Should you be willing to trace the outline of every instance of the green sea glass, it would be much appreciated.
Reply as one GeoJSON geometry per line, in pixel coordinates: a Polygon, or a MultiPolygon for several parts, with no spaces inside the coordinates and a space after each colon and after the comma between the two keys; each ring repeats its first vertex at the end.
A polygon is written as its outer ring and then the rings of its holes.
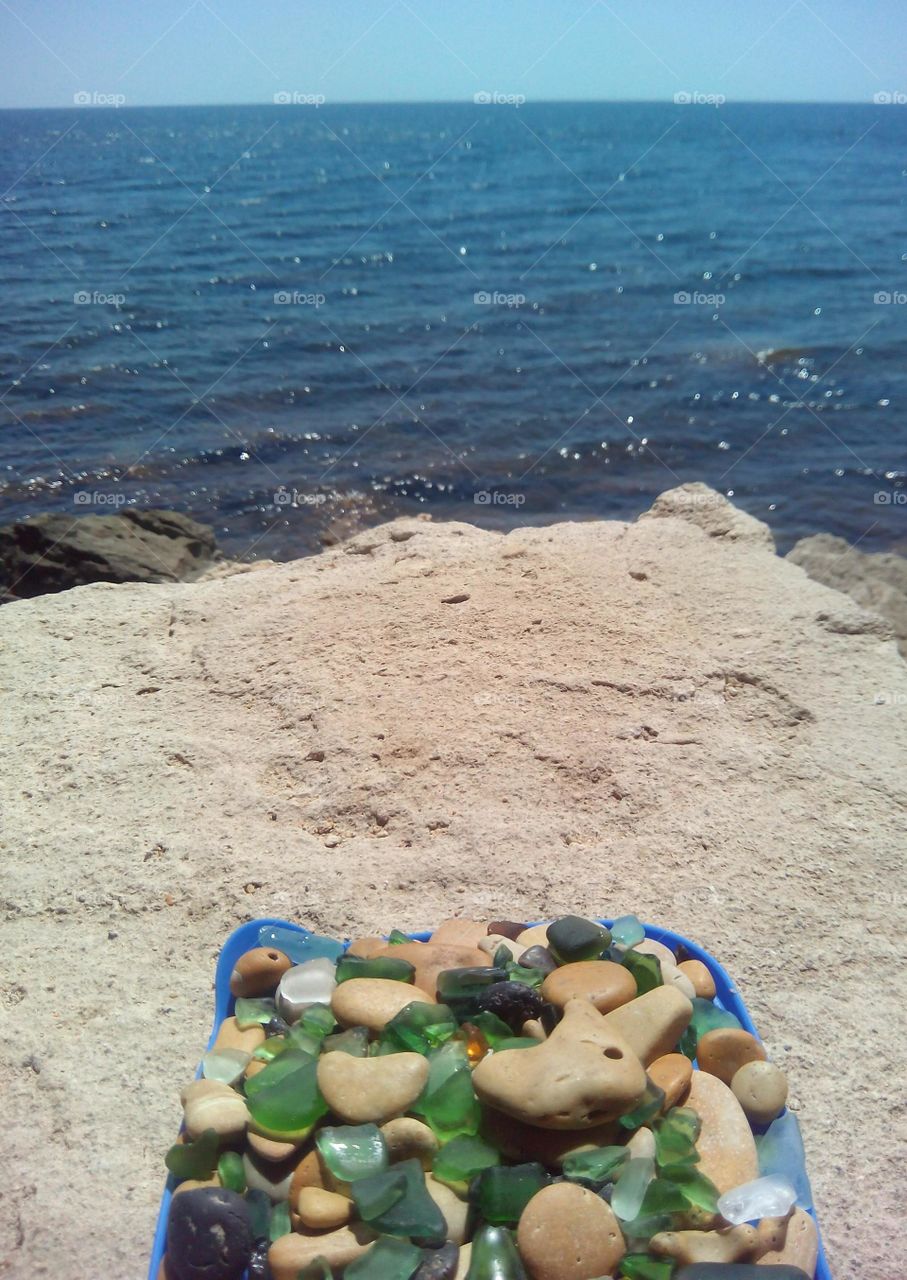
{"type": "Polygon", "coordinates": [[[611,931],[611,944],[615,951],[623,953],[645,940],[645,931],[643,925],[635,915],[631,914],[616,918],[610,927],[611,931]]]}
{"type": "Polygon", "coordinates": [[[630,950],[623,956],[622,965],[629,970],[636,983],[638,997],[662,985],[663,981],[660,960],[655,956],[630,950]]]}
{"type": "Polygon", "coordinates": [[[640,1217],[666,1214],[670,1215],[684,1213],[688,1204],[683,1189],[669,1178],[657,1176],[647,1186],[639,1213],[640,1217]]]}
{"type": "Polygon", "coordinates": [[[415,970],[413,965],[407,961],[389,956],[380,956],[368,958],[346,954],[338,962],[336,972],[336,980],[338,984],[354,978],[379,978],[410,983],[414,981],[415,970]]]}
{"type": "Polygon", "coordinates": [[[326,1053],[335,1051],[344,1052],[354,1057],[367,1057],[369,1049],[369,1034],[368,1029],[362,1026],[356,1026],[334,1035],[329,1035],[322,1043],[322,1051],[326,1053]]]}
{"type": "Polygon", "coordinates": [[[670,1280],[676,1264],[673,1260],[656,1258],[649,1253],[627,1253],[620,1262],[620,1276],[625,1280],[670,1280]]]}
{"type": "Polygon", "coordinates": [[[659,1167],[674,1165],[690,1165],[699,1162],[699,1154],[695,1145],[701,1129],[701,1122],[697,1113],[688,1108],[674,1106],[662,1119],[655,1121],[654,1128],[656,1147],[656,1161],[659,1167]]]}
{"type": "Polygon", "coordinates": [[[264,1136],[280,1140],[294,1140],[306,1137],[328,1109],[319,1091],[316,1077],[317,1059],[295,1048],[289,1048],[259,1073],[246,1082],[246,1095],[249,1111],[260,1133],[264,1136]]]}
{"type": "Polygon", "coordinates": [[[691,1059],[695,1058],[698,1041],[710,1030],[726,1027],[741,1028],[742,1024],[733,1014],[721,1008],[712,1001],[696,996],[692,1001],[693,1013],[690,1023],[681,1038],[679,1046],[681,1052],[691,1059]]]}
{"type": "Polygon", "coordinates": [[[692,1165],[671,1165],[659,1170],[659,1180],[668,1180],[679,1188],[685,1199],[687,1209],[701,1210],[709,1214],[717,1213],[719,1193],[716,1187],[702,1172],[692,1165]]]}
{"type": "Polygon", "coordinates": [[[660,1113],[664,1103],[665,1092],[653,1083],[647,1075],[644,1094],[634,1108],[620,1117],[619,1124],[622,1129],[635,1130],[647,1124],[660,1113]]]}
{"type": "Polygon", "coordinates": [[[653,1159],[645,1157],[631,1157],[622,1167],[611,1196],[611,1207],[616,1216],[627,1223],[638,1217],[645,1195],[646,1190],[654,1174],[655,1164],[653,1159]]]}
{"type": "Polygon", "coordinates": [[[264,1025],[277,1015],[277,1009],[275,999],[266,997],[256,998],[240,998],[235,1001],[235,1015],[237,1027],[241,1029],[247,1029],[259,1024],[264,1025]]]}
{"type": "Polygon", "coordinates": [[[606,1146],[589,1150],[572,1153],[565,1157],[562,1165],[563,1173],[567,1179],[597,1187],[609,1182],[614,1181],[630,1153],[625,1146],[606,1146]]]}
{"type": "Polygon", "coordinates": [[[269,1230],[272,1204],[271,1199],[265,1191],[260,1189],[249,1189],[244,1197],[249,1216],[251,1235],[253,1240],[267,1239],[269,1230]]]}
{"type": "Polygon", "coordinates": [[[547,975],[540,969],[532,967],[525,967],[517,963],[510,962],[504,966],[508,980],[518,982],[535,989],[539,989],[547,975]]]}
{"type": "Polygon", "coordinates": [[[477,1207],[485,1221],[496,1226],[516,1226],[525,1206],[534,1195],[550,1182],[550,1178],[543,1166],[537,1162],[518,1165],[489,1167],[483,1170],[478,1176],[470,1191],[470,1198],[477,1207]]]}
{"type": "Polygon", "coordinates": [[[388,1168],[389,1159],[385,1137],[374,1123],[358,1126],[324,1126],[317,1132],[315,1140],[318,1150],[331,1174],[340,1181],[350,1183],[382,1173],[388,1168]]]}
{"type": "Polygon", "coordinates": [[[459,1135],[473,1135],[478,1132],[481,1116],[481,1108],[473,1088],[471,1072],[465,1046],[458,1040],[451,1040],[429,1054],[429,1078],[421,1096],[412,1106],[411,1110],[422,1117],[443,1143],[459,1135]]]}
{"type": "Polygon", "coordinates": [[[473,1135],[461,1135],[442,1146],[433,1158],[432,1171],[435,1178],[453,1188],[459,1194],[465,1196],[471,1179],[484,1170],[501,1164],[501,1156],[497,1149],[480,1137],[473,1135]]]}
{"type": "Polygon", "coordinates": [[[564,916],[550,924],[547,931],[547,946],[560,964],[597,959],[607,950],[611,941],[610,931],[605,927],[594,922],[575,916],[564,916]]]}
{"type": "Polygon", "coordinates": [[[363,1254],[344,1269],[345,1280],[410,1280],[422,1262],[423,1251],[407,1241],[389,1237],[382,1237],[363,1254]]]}
{"type": "Polygon", "coordinates": [[[493,1226],[483,1226],[474,1237],[466,1280],[527,1280],[526,1274],[510,1232],[505,1229],[493,1226]]]}
{"type": "Polygon", "coordinates": [[[294,1280],[333,1280],[333,1272],[327,1261],[320,1256],[300,1270],[294,1280]]]}
{"type": "Polygon", "coordinates": [[[290,1233],[292,1228],[288,1201],[282,1201],[274,1204],[271,1214],[268,1235],[272,1243],[281,1237],[290,1233]]]}
{"type": "Polygon", "coordinates": [[[514,963],[514,957],[512,949],[505,943],[501,943],[495,951],[492,960],[493,967],[505,969],[509,964],[514,963]]]}
{"type": "Polygon", "coordinates": [[[490,985],[507,980],[507,973],[505,969],[478,966],[476,967],[454,968],[442,971],[437,977],[437,993],[440,1000],[451,1009],[459,1019],[470,1017],[479,1011],[478,1000],[490,985]]]}
{"type": "Polygon", "coordinates": [[[447,1224],[440,1210],[428,1193],[423,1170],[419,1159],[403,1160],[386,1171],[362,1178],[352,1183],[350,1190],[360,1219],[375,1230],[396,1237],[411,1237],[430,1242],[446,1239],[447,1224]]]}
{"type": "Polygon", "coordinates": [[[407,935],[399,930],[395,929],[390,932],[387,940],[390,945],[398,945],[412,941],[412,939],[407,935]]]}
{"type": "Polygon", "coordinates": [[[382,1032],[381,1045],[392,1047],[392,1051],[414,1051],[425,1055],[442,1045],[456,1033],[458,1024],[453,1012],[446,1005],[414,1001],[407,1005],[387,1023],[382,1032]]]}
{"type": "Polygon", "coordinates": [[[242,1194],[246,1189],[246,1176],[242,1156],[233,1150],[222,1153],[217,1163],[217,1172],[221,1185],[229,1190],[242,1194]]]}
{"type": "Polygon", "coordinates": [[[188,1179],[203,1180],[210,1179],[217,1165],[219,1141],[218,1135],[214,1129],[207,1129],[194,1141],[175,1144],[169,1149],[165,1157],[166,1168],[180,1180],[188,1179]]]}
{"type": "Polygon", "coordinates": [[[510,1027],[500,1018],[495,1014],[489,1011],[482,1011],[461,1026],[461,1032],[468,1036],[471,1027],[477,1028],[485,1038],[489,1046],[496,1050],[500,1048],[502,1042],[511,1038],[513,1033],[510,1027]]]}

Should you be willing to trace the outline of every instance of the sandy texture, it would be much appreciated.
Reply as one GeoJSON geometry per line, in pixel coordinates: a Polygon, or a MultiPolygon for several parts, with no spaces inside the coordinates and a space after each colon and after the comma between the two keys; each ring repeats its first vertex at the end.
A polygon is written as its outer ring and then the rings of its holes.
{"type": "Polygon", "coordinates": [[[335,933],[427,925],[452,914],[531,919],[568,910],[605,914],[631,911],[692,934],[733,972],[776,1060],[789,1072],[836,1278],[896,1276],[903,1251],[904,1062],[903,935],[907,673],[887,624],[774,554],[765,528],[701,488],[663,496],[650,518],[493,533],[462,525],[396,520],[316,558],[200,584],[85,587],[0,610],[6,664],[5,853],[0,999],[6,1171],[0,1204],[0,1273],[12,1277],[143,1277],[162,1176],[162,1155],[178,1126],[177,1090],[190,1078],[209,1028],[211,976],[220,940],[240,920],[275,913],[335,933]]]}

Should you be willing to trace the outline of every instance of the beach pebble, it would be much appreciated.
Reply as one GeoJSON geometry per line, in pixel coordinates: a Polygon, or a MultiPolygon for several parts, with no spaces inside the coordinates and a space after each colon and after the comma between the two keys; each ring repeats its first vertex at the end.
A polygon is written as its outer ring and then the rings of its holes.
{"type": "Polygon", "coordinates": [[[347,950],[346,954],[360,958],[371,959],[386,952],[388,948],[387,939],[379,937],[367,937],[351,941],[347,950]]]}
{"type": "Polygon", "coordinates": [[[562,1009],[568,1000],[576,998],[589,1000],[601,1013],[606,1013],[636,998],[637,989],[635,980],[629,970],[623,966],[607,960],[593,960],[573,963],[557,968],[546,977],[540,989],[543,998],[562,1009]]]}
{"type": "Polygon", "coordinates": [[[473,1084],[479,1099],[517,1119],[542,1128],[577,1130],[599,1125],[624,1113],[640,1098],[645,1088],[645,1074],[639,1061],[628,1045],[587,1000],[569,1000],[562,1019],[546,1040],[531,1048],[499,1051],[484,1058],[473,1071],[473,1084]]]}
{"type": "Polygon", "coordinates": [[[500,920],[498,921],[490,922],[487,927],[487,932],[488,936],[502,936],[509,940],[517,940],[527,927],[525,922],[522,923],[508,920],[500,920]]]}
{"type": "Polygon", "coordinates": [[[345,1026],[364,1026],[374,1033],[380,1032],[388,1021],[413,1001],[435,1003],[434,996],[419,987],[388,979],[366,978],[353,978],[337,986],[331,998],[331,1008],[338,1021],[345,1026]]]}
{"type": "Polygon", "coordinates": [[[752,1124],[767,1125],[780,1114],[786,1104],[788,1093],[788,1085],[785,1073],[771,1062],[755,1060],[742,1065],[734,1074],[730,1083],[732,1091],[752,1124]]]}
{"type": "Polygon", "coordinates": [[[549,1168],[560,1167],[568,1155],[593,1147],[613,1145],[625,1137],[616,1120],[594,1127],[575,1131],[546,1129],[525,1123],[488,1107],[483,1122],[481,1135],[516,1163],[537,1162],[549,1168]]]}
{"type": "Polygon", "coordinates": [[[751,1225],[741,1225],[726,1229],[706,1232],[691,1230],[661,1232],[652,1237],[650,1244],[651,1251],[660,1257],[669,1257],[681,1264],[702,1263],[734,1263],[751,1255],[757,1243],[756,1231],[751,1225]]]}
{"type": "Polygon", "coordinates": [[[364,1224],[358,1224],[342,1227],[332,1232],[306,1235],[295,1232],[282,1236],[273,1243],[268,1252],[268,1260],[273,1280],[298,1280],[299,1273],[320,1257],[333,1271],[338,1272],[363,1254],[376,1237],[364,1224]]]}
{"type": "Polygon", "coordinates": [[[672,1053],[658,1058],[647,1067],[648,1074],[651,1081],[666,1094],[662,1110],[667,1111],[680,1104],[685,1097],[690,1086],[693,1072],[692,1063],[684,1054],[672,1053]]]}
{"type": "Polygon", "coordinates": [[[728,1085],[741,1067],[754,1061],[765,1061],[766,1053],[761,1043],[750,1033],[740,1028],[720,1027],[707,1032],[697,1042],[696,1055],[699,1068],[718,1078],[728,1085]]]}
{"type": "Polygon", "coordinates": [[[262,1136],[249,1129],[247,1133],[247,1142],[253,1153],[261,1159],[277,1163],[290,1159],[296,1152],[301,1144],[301,1140],[294,1142],[279,1141],[262,1136]]]}
{"type": "Polygon", "coordinates": [[[676,967],[689,979],[693,986],[697,997],[708,999],[713,999],[716,994],[716,988],[714,980],[707,966],[699,960],[691,959],[682,962],[676,967]]]}
{"type": "Polygon", "coordinates": [[[238,1027],[235,1016],[230,1016],[223,1020],[211,1050],[240,1050],[251,1054],[263,1043],[266,1037],[264,1027],[257,1023],[243,1030],[238,1027]]]}
{"type": "Polygon", "coordinates": [[[323,1097],[335,1116],[349,1124],[381,1123],[404,1113],[421,1093],[428,1079],[429,1065],[427,1058],[417,1053],[396,1053],[370,1058],[356,1058],[344,1052],[330,1052],[318,1058],[317,1081],[323,1097]]]}
{"type": "Polygon", "coordinates": [[[477,996],[476,1005],[479,1011],[491,1013],[506,1023],[517,1036],[524,1022],[532,1018],[539,1018],[546,1009],[546,1003],[542,995],[533,988],[522,982],[512,981],[500,981],[492,984],[477,996]]]}
{"type": "Polygon", "coordinates": [[[276,994],[277,1007],[280,1014],[290,1025],[298,1021],[305,1009],[316,1003],[329,1004],[336,985],[336,964],[326,957],[320,957],[289,968],[280,979],[276,994]]]}
{"type": "Polygon", "coordinates": [[[350,1219],[353,1208],[351,1200],[334,1192],[315,1187],[305,1187],[299,1192],[296,1202],[296,1210],[304,1226],[314,1230],[334,1230],[346,1224],[350,1219]]]}
{"type": "Polygon", "coordinates": [[[247,1151],[243,1154],[243,1164],[247,1186],[251,1190],[263,1191],[275,1203],[288,1200],[298,1161],[294,1152],[286,1161],[278,1162],[260,1158],[247,1151]]]}
{"type": "Polygon", "coordinates": [[[493,934],[481,939],[478,944],[478,948],[486,954],[488,964],[500,946],[506,946],[514,962],[519,962],[527,948],[523,945],[508,937],[498,934],[493,934]]]}
{"type": "Polygon", "coordinates": [[[386,947],[381,954],[405,960],[414,966],[414,984],[424,992],[431,992],[430,996],[416,995],[410,998],[435,1000],[438,974],[448,969],[458,968],[489,967],[489,956],[476,946],[456,944],[444,944],[409,942],[386,947]]]}
{"type": "Polygon", "coordinates": [[[690,978],[679,970],[677,965],[669,963],[662,963],[661,968],[662,980],[665,985],[673,986],[692,1001],[697,994],[690,978]]]}
{"type": "Polygon", "coordinates": [[[437,945],[454,945],[477,948],[481,940],[488,936],[488,927],[486,922],[478,922],[466,919],[452,918],[441,923],[431,934],[430,943],[437,945]]]}
{"type": "Polygon", "coordinates": [[[245,953],[238,959],[230,978],[230,991],[236,997],[253,997],[271,994],[276,988],[283,974],[292,966],[292,962],[286,954],[276,948],[258,947],[245,953]]]}
{"type": "Polygon", "coordinates": [[[306,1187],[315,1187],[331,1190],[337,1190],[333,1177],[324,1165],[323,1160],[316,1148],[309,1151],[304,1155],[295,1168],[287,1197],[291,1205],[296,1205],[300,1191],[306,1187]]]}
{"type": "Polygon", "coordinates": [[[626,1144],[627,1151],[630,1159],[655,1159],[656,1151],[655,1134],[647,1127],[643,1126],[636,1130],[629,1139],[626,1144]]]}
{"type": "Polygon", "coordinates": [[[547,947],[548,939],[548,929],[550,922],[546,922],[531,926],[518,935],[516,941],[528,948],[535,946],[547,947]]]}
{"type": "Polygon", "coordinates": [[[755,1143],[750,1125],[738,1101],[728,1086],[715,1076],[703,1071],[694,1071],[688,1096],[684,1105],[697,1113],[701,1121],[701,1130],[696,1146],[700,1159],[697,1169],[714,1183],[720,1195],[760,1176],[755,1143]]]}
{"type": "Polygon", "coordinates": [[[630,1047],[645,1066],[674,1050],[693,1013],[693,1007],[689,999],[674,987],[660,986],[634,999],[605,1015],[605,1021],[630,1047]]]}
{"type": "Polygon", "coordinates": [[[565,1182],[547,1186],[531,1198],[520,1218],[517,1233],[518,1251],[533,1280],[588,1280],[613,1274],[625,1250],[624,1240],[616,1218],[609,1205],[591,1191],[572,1183],[565,1182]]]}
{"type": "Polygon", "coordinates": [[[765,1220],[757,1228],[761,1244],[770,1246],[764,1252],[760,1250],[759,1261],[760,1266],[787,1266],[800,1267],[809,1278],[814,1275],[818,1254],[818,1232],[814,1219],[804,1210],[797,1208],[789,1218],[781,1221],[765,1220]],[[774,1226],[782,1226],[780,1231],[763,1230],[766,1222],[772,1222],[774,1226]]]}
{"type": "Polygon", "coordinates": [[[217,1188],[198,1188],[176,1197],[171,1201],[167,1232],[168,1250],[168,1274],[175,1280],[238,1280],[248,1264],[253,1244],[248,1209],[242,1197],[233,1192],[217,1188]]]}
{"type": "Polygon", "coordinates": [[[424,1168],[430,1168],[433,1157],[439,1149],[440,1144],[434,1133],[426,1124],[412,1117],[402,1117],[390,1120],[380,1127],[387,1146],[389,1161],[393,1163],[412,1158],[419,1159],[424,1168]]]}
{"type": "Polygon", "coordinates": [[[212,1129],[222,1138],[236,1137],[244,1133],[249,1119],[249,1114],[244,1098],[229,1086],[216,1081],[197,1080],[182,1090],[181,1099],[184,1110],[184,1125],[191,1139],[196,1139],[207,1129],[212,1129]]]}

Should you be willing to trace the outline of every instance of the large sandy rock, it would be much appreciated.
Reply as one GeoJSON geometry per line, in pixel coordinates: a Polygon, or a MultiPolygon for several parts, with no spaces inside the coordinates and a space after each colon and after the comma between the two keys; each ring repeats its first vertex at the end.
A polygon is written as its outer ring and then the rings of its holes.
{"type": "Polygon", "coordinates": [[[0,1001],[6,1178],[0,1211],[6,1277],[139,1274],[148,1251],[167,1147],[179,1122],[178,1090],[189,1081],[208,1033],[215,954],[227,931],[250,916],[292,916],[315,928],[365,937],[389,926],[429,926],[449,917],[547,919],[565,911],[639,914],[689,933],[725,961],[744,993],[774,1059],[790,1073],[834,1270],[898,1275],[901,1172],[892,1135],[906,1051],[900,960],[907,735],[907,668],[875,617],[774,554],[768,540],[714,496],[696,503],[663,498],[660,518],[487,532],[465,525],[399,520],[308,560],[206,583],[85,587],[0,609],[5,733],[0,1001]]]}

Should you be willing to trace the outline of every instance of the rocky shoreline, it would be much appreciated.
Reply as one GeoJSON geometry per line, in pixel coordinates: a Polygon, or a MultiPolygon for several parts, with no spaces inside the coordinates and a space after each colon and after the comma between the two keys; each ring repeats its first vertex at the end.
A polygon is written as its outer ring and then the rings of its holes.
{"type": "Polygon", "coordinates": [[[895,1116],[907,1031],[896,975],[904,963],[895,912],[903,873],[907,674],[889,622],[775,554],[768,529],[707,490],[686,487],[664,495],[642,519],[485,532],[468,525],[399,519],[308,559],[206,581],[91,586],[14,602],[0,610],[4,733],[3,1063],[9,1183],[0,1205],[5,1275],[143,1274],[161,1190],[160,1158],[180,1120],[171,1085],[192,1076],[210,1021],[210,982],[219,945],[236,923],[257,917],[293,919],[333,937],[418,928],[455,916],[491,921],[505,902],[516,920],[635,913],[701,941],[733,972],[774,1061],[790,1082],[833,1274],[895,1275],[905,1243],[895,1116]]]}

